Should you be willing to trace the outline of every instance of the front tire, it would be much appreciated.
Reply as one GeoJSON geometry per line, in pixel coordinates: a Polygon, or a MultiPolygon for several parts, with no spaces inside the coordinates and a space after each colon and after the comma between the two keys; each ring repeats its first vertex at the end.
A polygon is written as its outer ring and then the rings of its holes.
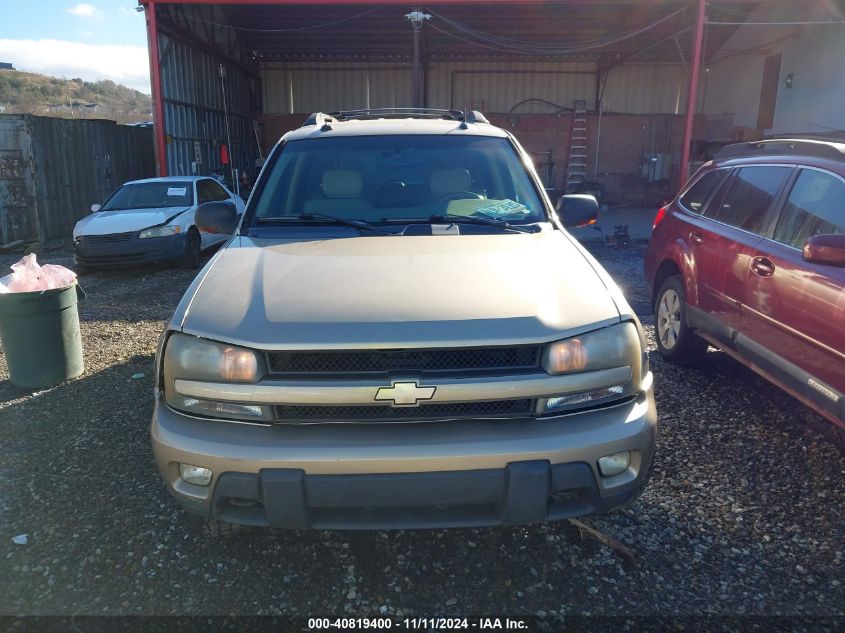
{"type": "Polygon", "coordinates": [[[655,316],[655,331],[658,350],[662,357],[669,362],[682,365],[693,365],[702,359],[707,350],[708,343],[696,335],[688,325],[686,300],[683,282],[679,276],[671,276],[664,281],[657,294],[654,308],[655,316]]]}
{"type": "Polygon", "coordinates": [[[192,227],[188,232],[186,240],[184,253],[180,261],[181,268],[191,269],[195,269],[199,266],[201,255],[201,239],[199,234],[196,229],[192,227]]]}

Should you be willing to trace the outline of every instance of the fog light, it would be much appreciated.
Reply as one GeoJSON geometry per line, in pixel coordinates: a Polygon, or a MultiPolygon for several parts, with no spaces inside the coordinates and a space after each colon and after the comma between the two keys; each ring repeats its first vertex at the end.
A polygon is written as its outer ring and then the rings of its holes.
{"type": "Polygon", "coordinates": [[[188,483],[201,486],[208,486],[211,482],[213,474],[211,470],[206,468],[180,463],[179,466],[179,473],[182,480],[188,483]]]}
{"type": "Polygon", "coordinates": [[[596,401],[624,394],[624,387],[620,385],[594,391],[577,393],[547,398],[545,406],[546,411],[547,411],[584,404],[588,404],[596,401]]]}
{"type": "Polygon", "coordinates": [[[603,477],[610,477],[624,472],[629,468],[631,460],[630,451],[623,451],[609,456],[601,457],[598,461],[598,468],[603,477]]]}

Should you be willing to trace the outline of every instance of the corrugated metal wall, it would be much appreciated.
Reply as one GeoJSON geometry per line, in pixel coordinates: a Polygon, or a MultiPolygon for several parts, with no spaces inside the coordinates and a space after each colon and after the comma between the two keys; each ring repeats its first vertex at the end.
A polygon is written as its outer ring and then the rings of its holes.
{"type": "Polygon", "coordinates": [[[609,73],[603,98],[605,111],[633,114],[677,114],[685,112],[688,71],[684,64],[658,64],[627,64],[615,67],[609,73]]]}
{"type": "Polygon", "coordinates": [[[9,198],[0,199],[0,215],[5,215],[4,207],[18,206],[13,212],[25,215],[25,221],[18,221],[3,235],[4,239],[45,240],[70,237],[74,222],[90,213],[90,204],[101,201],[119,185],[128,180],[153,176],[155,172],[152,130],[118,125],[114,121],[94,120],[77,120],[19,115],[0,115],[0,155],[18,151],[21,159],[17,168],[26,184],[26,208],[11,204],[9,198]]]}
{"type": "MultiPolygon", "coordinates": [[[[595,109],[596,63],[587,61],[512,62],[466,61],[440,61],[429,63],[426,76],[428,106],[438,108],[464,108],[473,105],[489,113],[507,113],[513,110],[520,113],[553,113],[556,108],[540,100],[571,108],[575,100],[585,99],[588,109],[595,109]]],[[[364,62],[334,63],[271,62],[263,65],[261,71],[264,95],[264,111],[268,114],[288,114],[370,107],[410,106],[412,99],[412,71],[409,63],[383,64],[364,62]]],[[[683,111],[686,71],[682,64],[627,64],[611,70],[606,87],[605,98],[609,110],[637,114],[674,114],[683,111]]]]}
{"type": "Polygon", "coordinates": [[[413,93],[411,67],[407,64],[362,63],[346,64],[296,62],[298,63],[267,63],[262,68],[262,79],[264,95],[264,112],[275,114],[310,113],[312,112],[375,107],[403,107],[411,104],[413,93]]]}
{"type": "Polygon", "coordinates": [[[208,174],[221,169],[220,146],[227,143],[224,101],[224,85],[231,139],[230,154],[233,166],[250,174],[255,172],[256,143],[253,128],[253,114],[257,108],[254,102],[255,82],[240,67],[224,62],[225,76],[223,85],[219,73],[221,59],[165,34],[160,34],[160,46],[162,53],[161,70],[168,166],[170,175],[208,174]],[[198,143],[202,163],[195,167],[196,145],[198,143]]]}
{"type": "Polygon", "coordinates": [[[26,120],[23,116],[9,115],[0,115],[0,245],[18,240],[29,240],[35,236],[37,227],[34,200],[34,189],[30,138],[26,120]]]}
{"type": "MultiPolygon", "coordinates": [[[[529,99],[542,99],[561,106],[571,108],[575,100],[581,99],[586,100],[589,108],[594,106],[596,79],[594,62],[503,62],[463,61],[459,62],[439,62],[430,64],[427,75],[428,89],[428,102],[431,107],[454,108],[462,109],[474,105],[488,113],[507,113],[520,102],[529,99]]],[[[536,101],[521,104],[517,111],[523,113],[552,113],[556,108],[536,101]]]]}

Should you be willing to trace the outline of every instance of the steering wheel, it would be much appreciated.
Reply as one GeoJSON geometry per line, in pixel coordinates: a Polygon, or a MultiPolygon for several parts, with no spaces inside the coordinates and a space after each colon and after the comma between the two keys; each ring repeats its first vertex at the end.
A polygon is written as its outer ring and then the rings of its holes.
{"type": "Polygon", "coordinates": [[[475,192],[469,191],[457,191],[445,195],[438,199],[437,203],[442,203],[454,200],[469,199],[484,199],[483,196],[475,192]]]}

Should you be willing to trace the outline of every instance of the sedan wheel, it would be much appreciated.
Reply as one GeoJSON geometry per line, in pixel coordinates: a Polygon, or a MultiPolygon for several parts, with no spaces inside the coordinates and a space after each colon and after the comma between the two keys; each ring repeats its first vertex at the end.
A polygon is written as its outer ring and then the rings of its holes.
{"type": "Polygon", "coordinates": [[[194,269],[198,267],[201,259],[201,240],[200,236],[196,230],[191,228],[187,235],[185,246],[185,250],[182,259],[181,264],[183,268],[194,269]]]}

